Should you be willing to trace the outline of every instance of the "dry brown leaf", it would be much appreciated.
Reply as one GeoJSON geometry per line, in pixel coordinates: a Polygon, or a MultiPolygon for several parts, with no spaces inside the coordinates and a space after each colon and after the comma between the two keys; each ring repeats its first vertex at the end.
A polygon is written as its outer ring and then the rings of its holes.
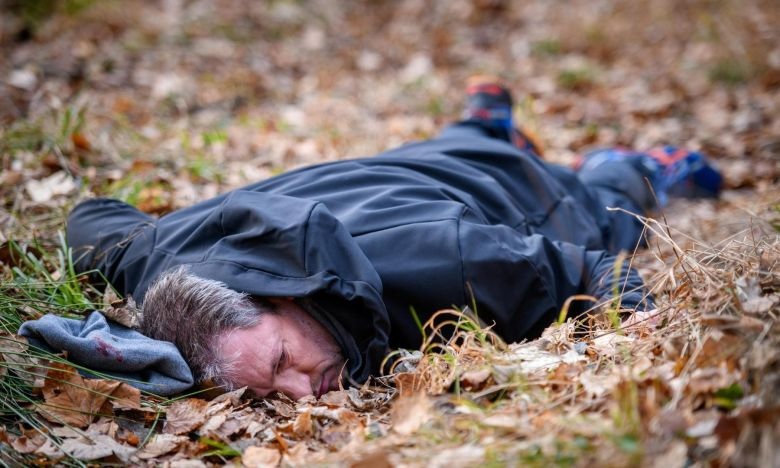
{"type": "Polygon", "coordinates": [[[199,430],[200,434],[210,434],[216,432],[222,425],[227,419],[227,410],[216,414],[212,416],[203,424],[199,430]]]}
{"type": "Polygon", "coordinates": [[[407,373],[399,373],[394,376],[395,383],[400,396],[409,396],[420,392],[424,387],[424,382],[421,374],[409,372],[407,373]]]}
{"type": "MultiPolygon", "coordinates": [[[[14,335],[4,332],[0,332],[0,356],[5,363],[7,363],[9,368],[18,370],[15,374],[28,385],[39,387],[46,372],[45,365],[41,359],[30,357],[28,349],[28,342],[26,338],[18,335],[14,335]]],[[[8,370],[4,364],[1,369],[4,375],[8,370]]]]}
{"type": "Polygon", "coordinates": [[[111,287],[105,289],[103,300],[104,307],[102,313],[109,319],[126,327],[135,329],[139,328],[142,316],[141,310],[137,306],[133,298],[129,296],[123,299],[119,298],[111,287]]]}
{"type": "Polygon", "coordinates": [[[351,464],[349,468],[390,468],[394,466],[390,461],[388,451],[381,449],[363,455],[359,460],[351,464]]]}
{"type": "Polygon", "coordinates": [[[343,407],[347,405],[350,401],[348,392],[344,390],[339,390],[335,391],[331,391],[323,395],[319,400],[321,404],[324,404],[330,407],[343,407]]]}
{"type": "Polygon", "coordinates": [[[469,371],[464,373],[460,378],[461,384],[463,388],[469,391],[474,391],[479,390],[485,386],[485,384],[491,375],[490,369],[481,369],[479,370],[469,371]]]}
{"type": "Polygon", "coordinates": [[[114,455],[122,461],[126,461],[136,452],[135,448],[123,445],[117,442],[111,437],[106,435],[98,434],[85,437],[66,439],[62,442],[61,447],[62,451],[77,459],[84,460],[94,460],[114,455]]]}
{"type": "Polygon", "coordinates": [[[294,422],[293,423],[293,430],[296,435],[300,437],[310,436],[313,432],[312,412],[310,408],[299,413],[294,422]]]}
{"type": "Polygon", "coordinates": [[[271,401],[271,402],[276,412],[281,416],[286,418],[290,418],[295,415],[295,411],[294,407],[290,404],[280,399],[275,399],[271,401]]]}
{"type": "Polygon", "coordinates": [[[93,423],[84,431],[88,434],[97,434],[108,435],[109,437],[116,438],[116,435],[119,429],[117,422],[112,418],[101,417],[99,420],[93,423]]]}
{"type": "Polygon", "coordinates": [[[592,398],[598,398],[615,388],[620,381],[620,377],[618,374],[612,373],[597,374],[592,371],[587,371],[579,374],[579,381],[586,393],[592,398]]]}
{"type": "Polygon", "coordinates": [[[133,398],[136,390],[121,382],[98,379],[83,379],[75,369],[63,363],[52,363],[47,373],[42,392],[44,399],[44,403],[38,405],[37,410],[46,418],[53,422],[72,425],[76,427],[84,427],[90,424],[98,413],[106,410],[105,403],[114,399],[114,393],[118,391],[119,397],[116,401],[120,407],[131,406],[141,403],[133,398]]]}
{"type": "Polygon", "coordinates": [[[251,423],[257,419],[264,420],[263,416],[257,414],[250,408],[243,408],[240,410],[229,413],[227,419],[217,430],[218,435],[223,438],[227,439],[239,432],[248,429],[251,423]]]}
{"type": "Polygon", "coordinates": [[[64,454],[62,450],[49,438],[47,438],[43,445],[37,448],[34,453],[42,455],[47,457],[56,459],[61,458],[64,454]]]}
{"type": "Polygon", "coordinates": [[[205,400],[193,398],[177,401],[170,405],[166,410],[166,423],[163,432],[167,434],[181,434],[189,432],[201,426],[206,421],[206,410],[209,403],[205,400]]]}
{"type": "Polygon", "coordinates": [[[213,405],[229,399],[231,405],[235,407],[239,406],[241,402],[241,398],[247,390],[247,387],[243,387],[236,390],[219,395],[213,399],[212,399],[210,404],[213,405]]]}
{"type": "Polygon", "coordinates": [[[34,452],[46,442],[46,437],[37,431],[33,430],[26,430],[22,435],[11,440],[11,445],[17,452],[25,454],[34,452]]]}
{"type": "Polygon", "coordinates": [[[279,451],[275,449],[255,446],[251,446],[246,449],[242,455],[241,460],[244,466],[254,468],[274,467],[278,465],[281,460],[281,455],[279,451]]]}
{"type": "Polygon", "coordinates": [[[431,418],[432,403],[427,395],[423,391],[415,394],[407,396],[400,396],[393,405],[391,412],[392,416],[392,430],[402,435],[408,435],[414,432],[427,421],[431,418]]]}
{"type": "Polygon", "coordinates": [[[87,151],[91,150],[91,145],[88,139],[83,134],[78,132],[71,133],[71,141],[76,148],[87,151]]]}
{"type": "Polygon", "coordinates": [[[170,434],[155,434],[152,438],[137,454],[138,457],[142,459],[152,459],[171,452],[175,450],[183,443],[189,441],[188,437],[170,434]]]}
{"type": "Polygon", "coordinates": [[[112,398],[109,400],[114,409],[132,409],[134,410],[141,409],[141,395],[140,390],[126,383],[121,383],[111,395],[112,398]]]}
{"type": "Polygon", "coordinates": [[[298,443],[298,444],[288,449],[284,454],[282,462],[283,466],[305,466],[306,463],[309,456],[309,450],[307,444],[303,443],[298,443]]]}

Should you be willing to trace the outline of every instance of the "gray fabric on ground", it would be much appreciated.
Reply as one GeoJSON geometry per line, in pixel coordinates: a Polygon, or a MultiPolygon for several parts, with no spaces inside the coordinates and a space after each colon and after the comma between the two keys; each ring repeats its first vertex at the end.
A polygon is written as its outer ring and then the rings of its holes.
{"type": "Polygon", "coordinates": [[[84,367],[110,376],[145,391],[164,396],[180,393],[192,387],[194,380],[190,369],[176,347],[172,343],[152,339],[132,329],[108,320],[98,311],[93,311],[85,320],[70,319],[49,314],[37,320],[25,322],[19,329],[19,334],[27,338],[31,345],[51,352],[66,352],[69,360],[84,367]]]}

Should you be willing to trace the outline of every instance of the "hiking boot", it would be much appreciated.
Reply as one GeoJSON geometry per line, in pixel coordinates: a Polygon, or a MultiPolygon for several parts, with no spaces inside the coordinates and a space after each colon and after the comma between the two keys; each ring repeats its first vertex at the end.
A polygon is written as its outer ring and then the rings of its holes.
{"type": "Polygon", "coordinates": [[[709,164],[706,158],[700,153],[668,145],[640,152],[622,148],[610,148],[594,150],[580,157],[573,167],[578,171],[585,172],[606,169],[602,165],[610,161],[627,161],[645,177],[650,181],[660,206],[666,206],[669,196],[689,198],[701,197],[706,198],[717,198],[722,188],[723,178],[719,171],[709,164]]]}
{"type": "Polygon", "coordinates": [[[467,97],[466,106],[461,117],[467,121],[478,122],[493,133],[497,137],[511,143],[519,148],[541,156],[542,152],[541,147],[534,136],[515,127],[513,120],[513,99],[510,91],[497,77],[479,75],[468,78],[466,91],[467,97]]]}

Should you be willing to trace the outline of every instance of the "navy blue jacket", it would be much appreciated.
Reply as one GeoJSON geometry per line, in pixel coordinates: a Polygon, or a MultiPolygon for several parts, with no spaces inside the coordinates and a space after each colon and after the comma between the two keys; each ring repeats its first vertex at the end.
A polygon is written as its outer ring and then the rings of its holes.
{"type": "Polygon", "coordinates": [[[401,147],[372,158],[340,161],[299,169],[213,198],[155,219],[118,200],[92,199],[77,206],[68,219],[67,240],[76,251],[78,270],[98,269],[118,290],[141,300],[152,281],[165,270],[185,263],[193,274],[225,282],[232,289],[260,296],[312,296],[325,312],[318,318],[333,333],[348,358],[351,377],[359,381],[375,372],[389,347],[419,347],[421,336],[410,311],[413,307],[423,322],[438,309],[476,304],[478,316],[509,342],[536,336],[555,319],[565,299],[580,292],[608,299],[617,280],[626,292],[621,303],[627,307],[642,306],[642,281],[634,271],[622,267],[619,278],[613,278],[614,257],[606,251],[614,236],[614,225],[598,200],[570,171],[548,165],[502,141],[486,138],[441,138],[401,147]]]}

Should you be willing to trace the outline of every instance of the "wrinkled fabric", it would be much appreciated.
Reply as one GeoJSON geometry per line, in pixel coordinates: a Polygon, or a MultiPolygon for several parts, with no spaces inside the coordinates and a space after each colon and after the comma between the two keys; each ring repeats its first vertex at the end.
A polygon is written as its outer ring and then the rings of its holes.
{"type": "MultiPolygon", "coordinates": [[[[418,348],[422,337],[413,314],[423,323],[439,309],[472,305],[481,320],[509,342],[537,336],[555,319],[568,297],[583,293],[608,302],[614,290],[623,291],[621,305],[640,309],[653,306],[638,275],[625,263],[614,272],[616,251],[634,246],[642,233],[627,214],[606,211],[614,203],[639,213],[639,208],[616,187],[587,188],[571,170],[549,164],[505,142],[482,135],[478,129],[462,125],[449,128],[440,138],[407,145],[371,158],[338,161],[300,169],[238,189],[156,219],[116,200],[96,199],[78,204],[69,217],[66,240],[74,248],[78,271],[99,270],[122,294],[130,294],[140,303],[150,284],[164,271],[185,264],[196,275],[224,282],[231,289],[259,296],[311,297],[320,307],[319,319],[334,335],[348,359],[348,371],[351,378],[361,382],[376,371],[390,347],[418,348]]],[[[580,313],[592,304],[577,301],[570,309],[570,314],[580,313]]]]}
{"type": "Polygon", "coordinates": [[[99,311],[94,311],[84,320],[70,319],[48,314],[37,320],[25,322],[20,328],[19,334],[27,338],[32,346],[51,352],[66,352],[68,359],[84,367],[128,383],[142,390],[161,396],[167,396],[185,391],[194,384],[192,372],[176,347],[171,343],[152,339],[134,330],[108,320],[99,311]]]}

